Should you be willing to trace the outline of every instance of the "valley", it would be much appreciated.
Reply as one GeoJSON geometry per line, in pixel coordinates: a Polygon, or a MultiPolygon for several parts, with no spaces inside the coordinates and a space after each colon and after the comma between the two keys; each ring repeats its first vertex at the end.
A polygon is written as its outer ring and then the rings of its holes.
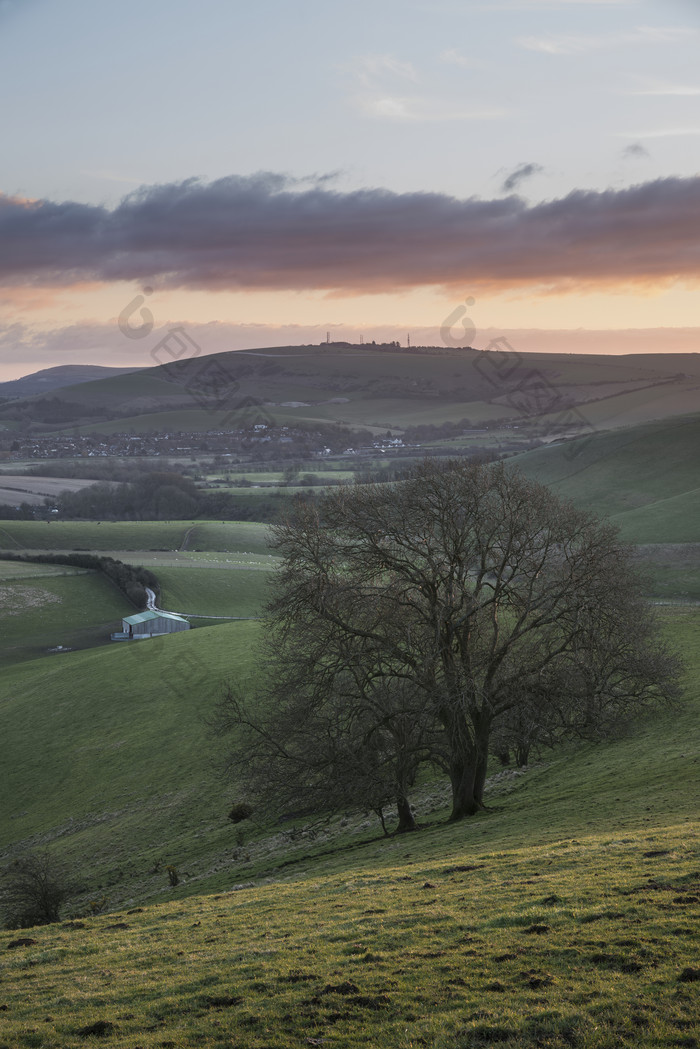
{"type": "Polygon", "coordinates": [[[0,859],[6,868],[22,855],[46,849],[70,875],[71,893],[60,923],[0,933],[0,1046],[83,1046],[91,1025],[114,1046],[234,1045],[251,1049],[299,1044],[466,1047],[652,1047],[691,1044],[698,884],[697,802],[700,772],[693,743],[700,695],[700,537],[696,355],[675,356],[670,374],[661,354],[631,360],[533,355],[510,372],[473,351],[403,354],[293,348],[211,358],[216,382],[206,388],[201,362],[185,362],[176,374],[159,369],[103,378],[0,405],[0,488],[37,498],[9,501],[0,524],[0,552],[34,554],[95,552],[152,570],[159,582],[158,607],[192,617],[188,632],[117,645],[108,636],[137,608],[97,570],[0,559],[0,757],[4,803],[0,817],[0,859]],[[685,660],[683,699],[606,740],[540,748],[522,770],[490,758],[484,812],[452,825],[446,783],[424,768],[415,786],[417,834],[384,836],[376,815],[360,809],[323,818],[295,813],[277,823],[261,812],[235,825],[228,815],[240,798],[235,776],[223,773],[225,746],[212,726],[212,710],[228,682],[251,688],[264,672],[259,647],[270,584],[280,564],[270,530],[297,498],[312,506],[321,494],[349,483],[392,485],[425,456],[467,456],[506,463],[618,528],[644,573],[644,595],[656,605],[664,638],[685,660]],[[200,512],[171,499],[102,515],[123,493],[175,486],[178,478],[200,512]],[[77,503],[97,485],[103,493],[98,513],[79,516],[77,503]],[[114,432],[128,438],[133,454],[102,444],[114,432]],[[163,515],[140,519],[150,504],[163,515]]]}

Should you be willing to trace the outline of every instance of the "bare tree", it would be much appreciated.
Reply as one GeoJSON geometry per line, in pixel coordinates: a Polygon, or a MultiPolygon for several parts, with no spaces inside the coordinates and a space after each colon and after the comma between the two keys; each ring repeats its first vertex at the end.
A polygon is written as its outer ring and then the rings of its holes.
{"type": "Polygon", "coordinates": [[[231,737],[225,768],[245,794],[263,808],[279,814],[333,812],[362,809],[376,813],[386,834],[385,809],[396,805],[399,832],[416,829],[409,797],[420,764],[429,759],[437,742],[430,714],[415,703],[405,682],[380,677],[371,682],[367,676],[340,671],[315,675],[312,664],[301,658],[299,649],[286,662],[270,665],[262,687],[226,687],[212,719],[217,732],[231,737]]]}
{"type": "Polygon", "coordinates": [[[5,915],[6,928],[20,928],[57,922],[60,917],[60,909],[70,892],[65,872],[48,850],[28,854],[12,862],[4,872],[2,888],[2,899],[5,915]]]}
{"type": "Polygon", "coordinates": [[[323,719],[330,703],[343,719],[362,711],[347,739],[360,724],[368,740],[381,729],[394,746],[397,724],[416,725],[417,736],[407,749],[417,762],[429,760],[445,768],[452,787],[453,820],[480,810],[493,728],[536,710],[544,739],[556,724],[558,732],[592,736],[676,693],[677,664],[658,640],[648,606],[642,601],[628,557],[613,528],[559,500],[547,488],[499,465],[429,460],[398,484],[349,486],[328,494],[316,505],[298,505],[289,520],[276,528],[274,543],[284,559],[269,617],[273,693],[294,692],[289,707],[309,738],[299,751],[299,759],[329,736],[323,719]],[[383,710],[377,698],[401,695],[398,709],[383,710]],[[323,711],[321,726],[315,722],[315,711],[323,711]]]}

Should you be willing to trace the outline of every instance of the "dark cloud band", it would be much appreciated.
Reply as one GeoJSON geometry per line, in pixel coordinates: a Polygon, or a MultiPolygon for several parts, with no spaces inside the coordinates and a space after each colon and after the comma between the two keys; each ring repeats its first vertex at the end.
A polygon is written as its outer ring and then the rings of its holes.
{"type": "Polygon", "coordinates": [[[249,177],[228,177],[207,184],[194,179],[179,183],[146,187],[124,198],[114,209],[71,202],[27,201],[0,195],[0,282],[7,284],[69,284],[87,280],[141,280],[173,287],[221,289],[254,288],[379,291],[428,285],[566,285],[578,281],[601,283],[698,276],[700,272],[700,178],[665,178],[622,190],[574,191],[562,199],[530,206],[515,195],[499,200],[461,199],[435,193],[397,193],[378,188],[344,193],[329,189],[321,180],[307,188],[281,176],[263,174],[249,177]]]}

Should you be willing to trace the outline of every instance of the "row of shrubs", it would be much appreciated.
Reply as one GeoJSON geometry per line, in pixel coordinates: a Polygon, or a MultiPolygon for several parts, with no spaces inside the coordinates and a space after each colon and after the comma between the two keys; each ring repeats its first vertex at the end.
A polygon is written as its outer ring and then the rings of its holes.
{"type": "Polygon", "coordinates": [[[48,554],[32,554],[9,552],[0,552],[0,560],[20,561],[21,562],[58,564],[99,571],[114,583],[137,608],[144,609],[147,605],[146,586],[158,593],[159,585],[156,576],[147,568],[128,564],[108,556],[86,553],[48,554]]]}

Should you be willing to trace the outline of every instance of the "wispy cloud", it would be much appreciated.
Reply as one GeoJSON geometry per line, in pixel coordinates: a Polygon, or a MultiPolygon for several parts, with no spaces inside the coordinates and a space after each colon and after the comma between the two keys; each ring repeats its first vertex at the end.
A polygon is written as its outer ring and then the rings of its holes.
{"type": "Polygon", "coordinates": [[[434,122],[499,119],[509,114],[503,107],[486,106],[479,101],[472,103],[455,103],[453,98],[445,98],[422,85],[422,79],[413,65],[392,55],[372,55],[365,56],[353,64],[352,68],[358,87],[354,94],[355,104],[363,113],[374,118],[404,122],[434,122]],[[415,85],[417,89],[406,91],[407,81],[415,85]]]}
{"type": "Polygon", "coordinates": [[[507,176],[504,180],[501,187],[502,192],[512,192],[524,181],[545,170],[541,165],[534,163],[524,163],[519,165],[511,172],[507,176]]]}
{"type": "Polygon", "coordinates": [[[477,64],[474,59],[467,56],[455,48],[450,48],[441,52],[438,59],[445,64],[458,66],[472,68],[477,64]]]}
{"type": "Polygon", "coordinates": [[[381,81],[391,80],[393,83],[397,79],[417,82],[419,78],[414,66],[409,62],[401,60],[390,54],[369,54],[363,56],[352,65],[361,84],[366,87],[373,88],[381,81]]]}
{"type": "Polygon", "coordinates": [[[458,107],[452,101],[416,96],[379,96],[361,99],[360,106],[369,116],[406,122],[433,122],[498,120],[508,116],[510,112],[502,108],[458,107]]]}
{"type": "Polygon", "coordinates": [[[671,127],[655,129],[644,131],[620,132],[621,137],[627,137],[635,139],[650,139],[674,137],[684,137],[688,136],[693,137],[700,135],[700,126],[692,127],[671,127]]]}
{"type": "Polygon", "coordinates": [[[660,81],[649,81],[645,84],[636,88],[625,89],[624,94],[632,96],[673,97],[690,97],[700,95],[700,85],[684,84],[677,84],[660,81]]]}
{"type": "Polygon", "coordinates": [[[649,158],[651,153],[640,143],[636,142],[628,145],[622,150],[622,156],[625,158],[649,158]]]}
{"type": "Polygon", "coordinates": [[[622,34],[580,35],[572,34],[519,37],[516,42],[523,48],[553,55],[570,55],[583,53],[595,50],[614,48],[627,44],[676,44],[697,34],[699,30],[689,27],[639,26],[633,32],[622,34]]]}
{"type": "Polygon", "coordinates": [[[423,286],[530,286],[569,287],[577,283],[599,284],[672,279],[700,279],[700,178],[666,178],[620,190],[572,192],[564,198],[530,206],[516,195],[494,200],[460,199],[438,193],[398,193],[380,188],[341,193],[320,182],[302,187],[284,175],[264,173],[252,177],[230,176],[207,184],[195,179],[143,188],[125,197],[115,209],[72,202],[36,201],[30,203],[0,196],[0,282],[9,285],[71,285],[83,281],[143,281],[161,287],[219,290],[242,288],[376,292],[423,286]]]}
{"type": "MultiPolygon", "coordinates": [[[[547,11],[575,7],[634,7],[640,5],[640,0],[492,0],[488,3],[474,3],[472,9],[476,11],[511,10],[538,11],[547,11]]],[[[437,12],[444,13],[463,14],[464,10],[464,4],[436,3],[431,5],[421,4],[416,5],[418,10],[427,11],[433,14],[437,12]]]]}

